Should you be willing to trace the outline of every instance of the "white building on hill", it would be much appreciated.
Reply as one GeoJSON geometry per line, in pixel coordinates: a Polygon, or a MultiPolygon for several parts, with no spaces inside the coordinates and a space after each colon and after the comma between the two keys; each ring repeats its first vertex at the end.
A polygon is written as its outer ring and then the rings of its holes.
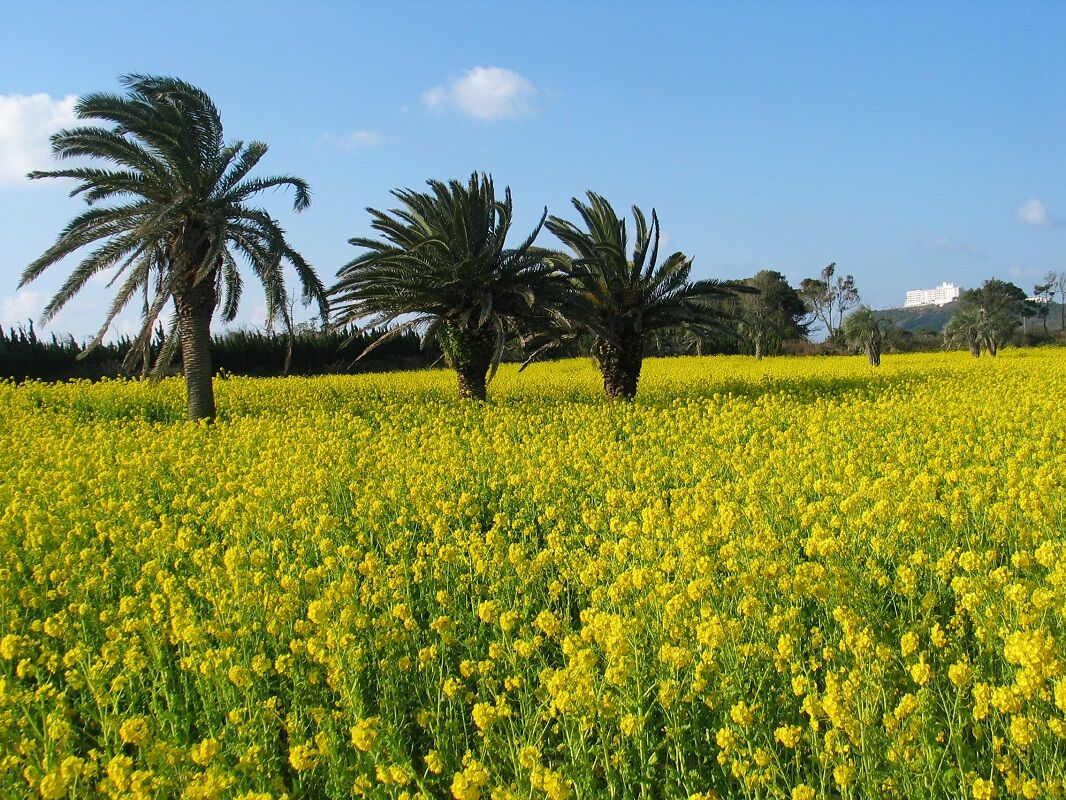
{"type": "Polygon", "coordinates": [[[952,283],[946,282],[933,289],[917,289],[907,291],[903,308],[934,305],[939,306],[952,302],[960,296],[961,288],[952,283]]]}

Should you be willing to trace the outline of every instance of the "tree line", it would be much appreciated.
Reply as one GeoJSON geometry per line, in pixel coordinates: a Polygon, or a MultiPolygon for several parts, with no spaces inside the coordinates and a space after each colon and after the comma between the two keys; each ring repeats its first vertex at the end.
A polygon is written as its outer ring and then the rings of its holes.
{"type": "MultiPolygon", "coordinates": [[[[132,75],[121,78],[126,94],[94,93],[81,98],[74,109],[78,118],[93,123],[57,132],[51,139],[56,159],[91,157],[104,165],[31,172],[29,178],[65,178],[77,181],[71,196],[81,196],[89,207],[66,225],[53,245],[23,271],[21,287],[73,253],[90,248],[43,310],[40,321],[47,322],[98,273],[111,269],[116,295],[97,334],[78,355],[85,359],[101,347],[110,325],[130,304],[140,304],[142,328],[122,346],[123,369],[160,375],[179,357],[185,379],[190,420],[216,416],[212,378],[224,357],[226,338],[211,337],[212,318],[234,321],[244,287],[239,262],[247,264],[265,291],[268,324],[284,331],[280,338],[246,333],[242,352],[266,351],[285,340],[289,365],[298,338],[283,270],[295,271],[304,304],[314,304],[327,335],[317,334],[319,344],[339,337],[338,350],[362,337],[357,360],[400,340],[438,347],[442,360],[456,373],[460,397],[484,401],[488,383],[506,354],[519,354],[524,364],[552,353],[588,353],[596,360],[607,396],[628,400],[636,395],[643,357],[664,347],[698,352],[736,347],[760,357],[778,352],[789,339],[805,339],[812,325],[822,324],[831,338],[850,342],[878,361],[883,338],[881,325],[861,303],[853,275],[838,275],[833,263],[794,290],[781,274],[767,269],[744,281],[691,280],[692,258],[681,252],[663,253],[658,216],[632,205],[629,219],[593,190],[573,200],[574,220],[544,213],[519,245],[508,244],[513,212],[510,189],[498,196],[491,176],[474,172],[467,181],[428,181],[428,190],[395,189],[396,209],[367,209],[376,236],[349,239],[361,254],[340,268],[330,288],[290,243],[275,219],[251,200],[266,189],[289,188],[296,212],[308,208],[311,196],[306,182],[292,175],[256,177],[250,175],[268,148],[263,142],[224,141],[220,112],[205,92],[177,78],[132,75]],[[545,228],[567,249],[546,249],[535,242],[545,228]]],[[[989,319],[1000,312],[985,309],[978,325],[984,346],[995,353],[989,319]]]]}
{"type": "MultiPolygon", "coordinates": [[[[359,357],[384,335],[383,331],[348,328],[321,328],[300,324],[291,332],[235,330],[212,336],[211,361],[216,374],[267,377],[291,375],[345,374],[427,368],[440,361],[441,354],[437,346],[423,346],[418,336],[409,332],[390,341],[364,358],[359,357]]],[[[32,322],[0,331],[0,379],[55,381],[59,380],[133,377],[144,373],[124,367],[134,343],[133,337],[125,336],[87,350],[70,336],[40,337],[32,322]]],[[[157,325],[149,349],[149,364],[159,356],[165,339],[165,329],[157,325]]],[[[171,371],[180,370],[182,356],[178,351],[171,371]]]]}

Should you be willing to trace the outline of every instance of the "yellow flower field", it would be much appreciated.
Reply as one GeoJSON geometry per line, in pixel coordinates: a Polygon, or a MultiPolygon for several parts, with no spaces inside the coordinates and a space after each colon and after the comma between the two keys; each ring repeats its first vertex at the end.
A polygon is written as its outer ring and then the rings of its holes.
{"type": "Polygon", "coordinates": [[[0,386],[0,796],[147,798],[415,797],[496,798],[1066,797],[1066,350],[1010,350],[993,361],[956,353],[888,357],[878,371],[859,358],[693,358],[647,361],[636,403],[606,403],[594,367],[582,360],[500,372],[485,406],[456,402],[451,372],[217,382],[220,422],[208,427],[185,422],[181,382],[0,386]]]}

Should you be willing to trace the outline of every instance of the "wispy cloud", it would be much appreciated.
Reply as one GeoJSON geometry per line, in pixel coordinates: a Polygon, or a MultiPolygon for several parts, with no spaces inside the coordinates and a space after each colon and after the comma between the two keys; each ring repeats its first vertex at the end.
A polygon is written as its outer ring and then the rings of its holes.
{"type": "Polygon", "coordinates": [[[1015,214],[1018,221],[1022,224],[1049,227],[1058,227],[1063,225],[1064,221],[1052,215],[1046,205],[1040,199],[1032,198],[1023,205],[1017,208],[1015,214]]]}
{"type": "Polygon", "coordinates": [[[338,135],[330,133],[324,134],[321,138],[324,143],[337,148],[347,150],[356,150],[376,146],[383,142],[383,138],[377,132],[368,130],[357,130],[346,134],[338,135]]]}
{"type": "Polygon", "coordinates": [[[12,295],[7,296],[0,305],[0,325],[7,327],[15,326],[36,318],[42,309],[43,296],[39,292],[27,289],[23,289],[12,295]]]}
{"type": "Polygon", "coordinates": [[[426,91],[422,96],[423,104],[431,110],[440,111],[454,109],[473,119],[487,121],[526,116],[532,113],[531,103],[540,91],[528,79],[510,70],[497,67],[482,67],[478,66],[449,83],[436,86],[426,91]]]}
{"type": "Polygon", "coordinates": [[[53,99],[47,94],[39,93],[32,95],[0,95],[0,185],[12,185],[29,184],[24,175],[31,170],[48,168],[50,164],[50,151],[49,138],[52,133],[75,122],[74,107],[77,97],[70,95],[61,99],[53,99]]]}
{"type": "Polygon", "coordinates": [[[1032,267],[1024,267],[1017,264],[1013,264],[1008,267],[1007,271],[1010,278],[1021,281],[1029,281],[1038,282],[1044,278],[1047,273],[1046,268],[1032,267]]]}
{"type": "Polygon", "coordinates": [[[912,248],[917,253],[957,254],[982,258],[987,258],[987,252],[978,246],[948,236],[939,236],[920,240],[915,243],[912,248]]]}

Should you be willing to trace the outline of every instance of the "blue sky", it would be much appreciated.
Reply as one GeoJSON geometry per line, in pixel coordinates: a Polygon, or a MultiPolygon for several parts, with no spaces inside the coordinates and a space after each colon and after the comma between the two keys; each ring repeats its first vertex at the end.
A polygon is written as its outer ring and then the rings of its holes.
{"type": "MultiPolygon", "coordinates": [[[[370,233],[365,208],[390,205],[389,189],[485,170],[514,191],[517,242],[545,207],[565,217],[571,197],[593,188],[621,207],[657,208],[670,245],[695,257],[695,277],[738,278],[772,267],[796,283],[835,260],[874,308],[902,305],[904,291],[951,281],[970,287],[991,276],[1012,280],[1028,291],[1049,269],[1066,270],[1066,3],[1044,3],[622,3],[369,3],[191,2],[177,3],[13,3],[5,5],[0,50],[0,324],[34,317],[74,263],[60,264],[26,290],[16,292],[17,277],[82,206],[60,181],[24,181],[26,167],[48,167],[47,134],[69,117],[70,95],[119,88],[117,76],[132,72],[174,74],[204,88],[221,108],[228,138],[262,139],[271,146],[261,170],[301,175],[315,193],[311,209],[296,216],[281,195],[263,199],[326,282],[356,253],[346,239],[370,233]]],[[[83,336],[95,331],[109,297],[98,281],[45,329],[83,336]]],[[[262,295],[248,291],[240,323],[262,325],[262,295]]],[[[119,332],[136,324],[135,310],[119,323],[119,332]]]]}

